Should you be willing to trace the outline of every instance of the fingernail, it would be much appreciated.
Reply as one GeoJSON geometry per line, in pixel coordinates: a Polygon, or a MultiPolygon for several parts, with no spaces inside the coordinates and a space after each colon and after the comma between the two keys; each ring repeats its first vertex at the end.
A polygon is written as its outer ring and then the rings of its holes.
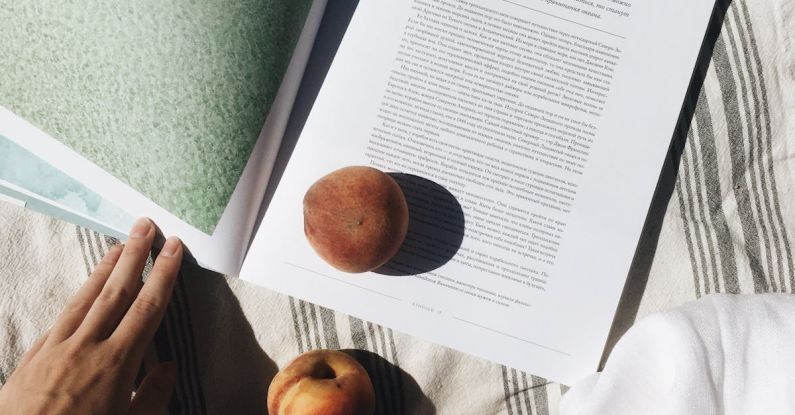
{"type": "Polygon", "coordinates": [[[132,228],[130,232],[130,238],[142,238],[147,236],[152,228],[152,223],[149,219],[145,218],[139,218],[135,223],[132,228]]]}
{"type": "Polygon", "coordinates": [[[171,257],[176,255],[182,244],[181,240],[176,237],[169,237],[166,241],[162,250],[160,254],[167,257],[171,257]]]}

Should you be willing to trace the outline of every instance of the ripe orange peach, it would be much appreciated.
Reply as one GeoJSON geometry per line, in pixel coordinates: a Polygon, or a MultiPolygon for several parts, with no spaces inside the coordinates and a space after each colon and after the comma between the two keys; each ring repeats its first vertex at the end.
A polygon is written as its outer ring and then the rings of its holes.
{"type": "Polygon", "coordinates": [[[401,188],[392,177],[374,168],[369,167],[353,166],[334,171],[314,183],[307,192],[303,201],[305,234],[310,244],[320,257],[334,267],[344,272],[359,273],[374,270],[388,262],[398,251],[406,236],[409,220],[408,207],[401,188]]]}
{"type": "Polygon", "coordinates": [[[300,355],[274,377],[268,391],[268,410],[270,415],[373,415],[375,408],[375,396],[372,383],[365,369],[354,359],[344,352],[328,350],[316,350],[300,355]]]}

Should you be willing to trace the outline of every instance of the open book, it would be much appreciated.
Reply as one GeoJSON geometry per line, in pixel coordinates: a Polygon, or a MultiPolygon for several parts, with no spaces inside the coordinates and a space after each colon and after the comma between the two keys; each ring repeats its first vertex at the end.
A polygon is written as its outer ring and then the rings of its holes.
{"type": "MultiPolygon", "coordinates": [[[[22,56],[9,76],[4,69],[0,115],[0,183],[5,192],[94,225],[102,231],[122,234],[134,216],[150,216],[168,234],[179,234],[199,263],[215,270],[566,384],[596,370],[714,4],[709,0],[634,1],[628,0],[452,0],[360,1],[284,172],[269,177],[326,2],[283,0],[255,12],[240,9],[235,1],[217,10],[195,10],[187,1],[175,10],[159,5],[137,6],[133,14],[152,26],[118,28],[106,15],[133,13],[107,6],[81,20],[98,25],[57,39],[42,26],[35,44],[0,47],[22,56]],[[310,185],[325,174],[349,165],[370,165],[391,173],[406,194],[411,215],[408,238],[395,258],[376,272],[353,276],[338,272],[318,258],[304,237],[302,199],[310,185]],[[36,180],[17,172],[26,168],[43,172],[36,180]],[[280,32],[285,21],[296,27],[294,37],[280,32]],[[126,46],[121,39],[153,42],[126,46]],[[277,189],[265,203],[266,187],[277,189]],[[69,207],[75,195],[85,203],[69,207]],[[73,57],[84,66],[62,63],[73,57]]],[[[65,16],[36,16],[43,11],[18,6],[21,17],[56,27],[65,16]]]]}

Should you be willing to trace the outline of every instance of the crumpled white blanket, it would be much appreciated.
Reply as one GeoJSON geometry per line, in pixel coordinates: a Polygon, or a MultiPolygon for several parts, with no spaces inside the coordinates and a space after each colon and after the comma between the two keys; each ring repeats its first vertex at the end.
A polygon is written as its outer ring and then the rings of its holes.
{"type": "Polygon", "coordinates": [[[652,315],[638,322],[619,342],[610,357],[603,372],[584,379],[571,388],[561,401],[561,415],[680,414],[795,414],[795,296],[780,294],[749,296],[713,295],[672,310],[652,315]]]}

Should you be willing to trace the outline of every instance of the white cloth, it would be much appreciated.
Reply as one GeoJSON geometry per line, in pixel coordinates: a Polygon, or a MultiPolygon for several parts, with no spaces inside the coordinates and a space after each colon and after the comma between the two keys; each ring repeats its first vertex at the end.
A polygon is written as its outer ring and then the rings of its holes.
{"type": "Polygon", "coordinates": [[[795,299],[792,295],[769,294],[750,296],[714,295],[672,310],[652,315],[640,321],[621,339],[612,353],[603,372],[582,380],[564,395],[560,407],[562,415],[621,414],[795,414],[795,299]]]}

